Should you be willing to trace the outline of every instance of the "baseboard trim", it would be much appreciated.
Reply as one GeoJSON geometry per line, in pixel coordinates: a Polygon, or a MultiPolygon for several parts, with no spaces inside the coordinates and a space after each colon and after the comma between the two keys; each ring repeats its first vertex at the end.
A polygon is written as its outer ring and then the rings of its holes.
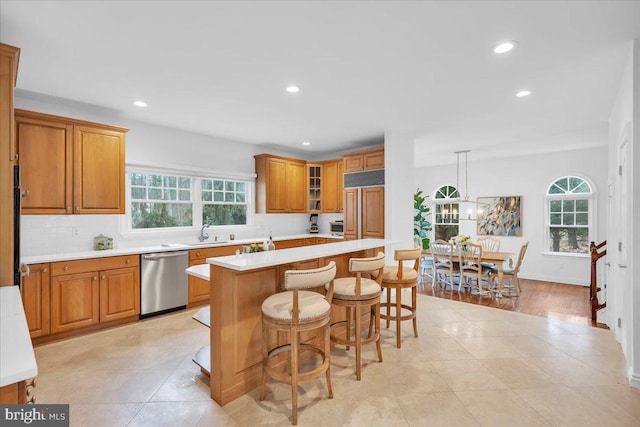
{"type": "Polygon", "coordinates": [[[558,280],[558,278],[542,274],[520,274],[519,277],[523,279],[543,281],[556,283],[574,285],[578,286],[589,287],[589,284],[581,283],[577,281],[563,280],[558,280]]]}
{"type": "Polygon", "coordinates": [[[631,387],[638,389],[640,389],[640,374],[633,373],[630,377],[629,379],[629,383],[631,387]]]}

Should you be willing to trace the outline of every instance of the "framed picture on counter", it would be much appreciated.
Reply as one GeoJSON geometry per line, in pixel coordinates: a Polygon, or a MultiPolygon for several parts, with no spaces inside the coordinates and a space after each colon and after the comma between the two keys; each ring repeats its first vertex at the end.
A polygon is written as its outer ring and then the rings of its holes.
{"type": "Polygon", "coordinates": [[[508,236],[522,236],[521,221],[521,196],[508,196],[504,197],[477,197],[477,235],[508,236]]]}

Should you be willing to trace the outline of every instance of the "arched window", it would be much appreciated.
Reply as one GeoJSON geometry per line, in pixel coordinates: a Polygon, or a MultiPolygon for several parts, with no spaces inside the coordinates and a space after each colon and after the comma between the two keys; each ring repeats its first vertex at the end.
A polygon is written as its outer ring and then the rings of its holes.
{"type": "Polygon", "coordinates": [[[589,243],[593,238],[593,205],[594,193],[591,186],[585,179],[574,176],[565,176],[556,180],[549,186],[546,194],[547,204],[547,247],[549,253],[558,253],[589,254],[589,243]]]}
{"type": "Polygon", "coordinates": [[[435,236],[435,240],[441,239],[447,241],[458,234],[459,228],[459,191],[453,186],[446,185],[437,189],[433,198],[434,202],[435,220],[434,228],[435,236]]]}

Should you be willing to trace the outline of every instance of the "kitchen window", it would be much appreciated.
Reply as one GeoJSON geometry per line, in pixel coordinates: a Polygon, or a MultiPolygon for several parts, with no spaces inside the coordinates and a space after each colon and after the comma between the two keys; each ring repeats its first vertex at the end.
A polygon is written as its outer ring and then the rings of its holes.
{"type": "Polygon", "coordinates": [[[549,187],[546,194],[547,220],[547,246],[549,254],[589,254],[589,243],[593,238],[593,205],[594,193],[591,186],[585,179],[574,176],[565,176],[554,181],[549,187]]]}
{"type": "Polygon", "coordinates": [[[459,230],[459,191],[453,186],[446,185],[437,189],[433,198],[435,206],[435,221],[434,226],[435,240],[443,240],[447,241],[458,234],[459,230]]]}
{"type": "Polygon", "coordinates": [[[155,169],[143,167],[130,167],[127,172],[127,187],[128,205],[127,214],[123,223],[123,232],[153,230],[186,230],[199,229],[205,224],[212,226],[228,226],[249,225],[252,220],[253,200],[252,196],[253,182],[248,178],[226,174],[216,177],[213,173],[206,177],[207,171],[193,171],[178,169],[155,169]]]}
{"type": "Polygon", "coordinates": [[[201,179],[202,224],[217,225],[247,225],[247,183],[242,181],[209,179],[201,179]]]}
{"type": "Polygon", "coordinates": [[[149,173],[140,173],[134,172],[130,174],[131,218],[131,230],[146,229],[189,227],[193,227],[193,213],[192,178],[184,176],[164,175],[149,173]]]}

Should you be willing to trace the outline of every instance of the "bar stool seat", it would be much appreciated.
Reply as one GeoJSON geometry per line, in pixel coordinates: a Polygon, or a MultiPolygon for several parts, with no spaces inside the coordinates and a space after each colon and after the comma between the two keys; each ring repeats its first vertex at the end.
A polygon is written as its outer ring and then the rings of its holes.
{"type": "Polygon", "coordinates": [[[331,305],[323,295],[317,292],[302,290],[330,285],[336,274],[336,263],[332,261],[326,266],[309,270],[289,270],[285,272],[285,281],[284,286],[287,291],[277,293],[265,299],[262,305],[263,369],[261,389],[259,399],[264,400],[266,393],[266,386],[269,378],[289,383],[292,390],[292,424],[297,425],[298,403],[298,382],[314,379],[325,373],[329,398],[333,398],[330,374],[330,351],[331,345],[329,324],[331,315],[331,305]],[[300,353],[303,349],[319,355],[322,363],[307,371],[300,372],[300,353]],[[318,344],[313,340],[301,344],[299,332],[322,329],[321,339],[322,345],[318,344]],[[283,332],[289,334],[290,342],[270,348],[269,335],[281,337],[283,332]],[[291,358],[285,359],[278,355],[289,352],[291,358]],[[289,369],[282,369],[282,361],[289,363],[289,369]],[[273,334],[274,329],[277,333],[273,334]]]}

